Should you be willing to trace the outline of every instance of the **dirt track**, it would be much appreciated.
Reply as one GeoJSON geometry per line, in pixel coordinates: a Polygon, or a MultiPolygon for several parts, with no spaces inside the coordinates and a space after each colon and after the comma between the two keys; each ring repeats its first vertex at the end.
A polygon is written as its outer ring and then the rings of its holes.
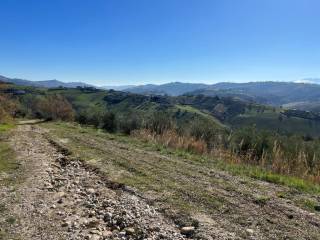
{"type": "MultiPolygon", "coordinates": [[[[11,138],[11,143],[17,154],[24,176],[24,182],[15,189],[15,198],[11,198],[10,204],[6,203],[6,207],[17,222],[10,229],[11,235],[24,240],[53,239],[129,239],[184,239],[177,227],[171,222],[166,219],[153,208],[137,197],[122,190],[109,188],[103,178],[85,166],[79,161],[69,161],[66,156],[58,151],[44,136],[44,130],[35,126],[23,125],[18,127],[11,138]]],[[[2,189],[0,194],[9,200],[10,189],[2,189]]],[[[0,202],[6,202],[4,197],[0,202]]]]}

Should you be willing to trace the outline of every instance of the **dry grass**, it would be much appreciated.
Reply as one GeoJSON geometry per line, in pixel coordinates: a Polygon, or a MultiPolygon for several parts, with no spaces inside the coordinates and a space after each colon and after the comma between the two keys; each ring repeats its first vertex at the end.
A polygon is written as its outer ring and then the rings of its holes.
{"type": "Polygon", "coordinates": [[[141,129],[133,132],[132,135],[140,139],[151,141],[155,143],[159,143],[167,147],[186,150],[195,153],[200,154],[204,154],[208,153],[207,145],[205,141],[201,140],[198,140],[193,137],[187,137],[178,135],[174,130],[166,130],[161,134],[157,134],[147,129],[141,129]]]}
{"type": "Polygon", "coordinates": [[[132,135],[137,138],[163,145],[163,146],[175,149],[185,150],[190,152],[220,159],[227,163],[240,165],[243,164],[256,166],[272,173],[296,177],[318,184],[320,183],[320,166],[314,166],[319,169],[310,169],[308,162],[307,155],[304,151],[300,151],[297,157],[287,156],[279,144],[275,140],[274,145],[271,153],[264,152],[261,158],[257,159],[252,151],[248,151],[244,153],[239,154],[229,149],[227,149],[218,144],[213,149],[209,149],[206,142],[203,140],[199,140],[190,136],[182,136],[173,130],[166,130],[161,134],[157,134],[147,129],[141,129],[132,132],[132,135]]]}

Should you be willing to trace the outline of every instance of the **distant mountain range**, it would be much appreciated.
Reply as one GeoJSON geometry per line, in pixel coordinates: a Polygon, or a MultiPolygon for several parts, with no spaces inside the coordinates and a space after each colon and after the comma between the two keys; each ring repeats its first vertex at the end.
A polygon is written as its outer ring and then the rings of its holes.
{"type": "Polygon", "coordinates": [[[199,84],[175,82],[161,85],[145,85],[124,89],[124,91],[142,94],[155,94],[176,96],[185,94],[192,95],[198,95],[200,94],[208,96],[224,96],[235,97],[247,101],[257,102],[262,104],[279,105],[297,102],[320,102],[320,85],[306,83],[284,82],[260,82],[238,83],[223,83],[225,82],[210,85],[204,84],[199,84]]]}
{"type": "Polygon", "coordinates": [[[136,86],[131,85],[123,86],[111,86],[97,87],[93,85],[81,82],[73,82],[67,83],[56,80],[34,81],[0,76],[0,81],[10,82],[18,85],[33,86],[37,87],[54,88],[62,86],[67,88],[86,87],[94,87],[104,89],[111,89],[128,92],[147,95],[167,95],[171,96],[188,95],[200,95],[226,97],[234,97],[246,101],[277,106],[284,105],[297,106],[297,108],[305,107],[311,104],[313,108],[318,108],[320,101],[320,84],[314,84],[316,83],[320,83],[320,79],[314,78],[307,78],[297,82],[261,82],[233,83],[223,82],[215,84],[189,83],[175,82],[159,85],[151,84],[136,86]]]}
{"type": "Polygon", "coordinates": [[[136,86],[125,89],[124,90],[128,92],[140,94],[152,94],[167,95],[176,96],[180,95],[197,90],[201,89],[205,89],[212,85],[193,83],[171,82],[173,83],[168,83],[160,85],[149,84],[145,85],[136,86]]]}
{"type": "Polygon", "coordinates": [[[38,87],[51,88],[64,87],[68,88],[85,87],[93,87],[95,86],[86,83],[80,82],[69,82],[67,83],[56,80],[33,81],[23,79],[11,78],[5,77],[0,75],[0,81],[13,83],[17,85],[30,86],[38,87]]]}
{"type": "Polygon", "coordinates": [[[121,91],[127,89],[129,89],[135,87],[135,85],[120,85],[118,86],[101,86],[100,88],[107,90],[113,89],[114,90],[121,91]]]}
{"type": "Polygon", "coordinates": [[[209,96],[232,96],[240,98],[257,102],[263,104],[276,105],[280,105],[297,102],[320,102],[320,85],[315,84],[311,84],[288,82],[251,82],[249,83],[219,83],[211,86],[205,89],[197,90],[192,92],[191,94],[196,95],[201,94],[209,96]]]}

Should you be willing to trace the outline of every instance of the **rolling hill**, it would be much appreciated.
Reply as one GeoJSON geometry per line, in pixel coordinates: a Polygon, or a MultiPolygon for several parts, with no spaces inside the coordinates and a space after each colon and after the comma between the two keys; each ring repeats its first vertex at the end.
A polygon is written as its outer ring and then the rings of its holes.
{"type": "MultiPolygon", "coordinates": [[[[160,85],[150,84],[135,86],[131,85],[123,86],[105,86],[100,89],[112,89],[127,92],[146,95],[167,95],[171,96],[190,95],[200,95],[224,97],[230,97],[251,103],[256,103],[275,106],[282,106],[293,108],[301,108],[301,106],[306,107],[306,109],[318,109],[318,102],[320,102],[320,84],[315,84],[319,80],[314,78],[309,78],[302,82],[259,82],[237,83],[232,83],[224,82],[212,84],[173,82],[160,85]]],[[[67,88],[86,87],[92,87],[96,88],[96,86],[82,82],[63,82],[56,80],[33,81],[22,79],[5,77],[0,75],[0,81],[8,82],[23,86],[27,86],[49,88],[54,88],[63,87],[67,88]]]]}
{"type": "Polygon", "coordinates": [[[95,86],[86,83],[80,82],[67,82],[69,83],[59,81],[57,80],[50,80],[38,81],[24,80],[26,79],[11,78],[5,77],[0,75],[0,81],[12,83],[17,84],[15,85],[28,86],[38,87],[51,88],[64,87],[68,88],[85,87],[93,87],[95,86]]]}
{"type": "Polygon", "coordinates": [[[90,88],[41,89],[33,87],[20,87],[16,89],[25,89],[25,94],[18,97],[26,102],[28,98],[38,96],[59,94],[67,98],[77,113],[82,113],[88,115],[98,112],[111,111],[125,119],[137,118],[148,119],[156,113],[159,113],[174,121],[177,126],[187,129],[194,122],[204,125],[208,124],[218,131],[224,131],[230,129],[237,129],[249,126],[255,126],[259,129],[273,131],[286,135],[291,134],[308,135],[316,137],[320,137],[320,125],[317,119],[308,118],[306,112],[290,115],[286,114],[286,108],[276,107],[244,101],[240,98],[197,95],[169,96],[136,94],[132,93],[110,90],[105,90],[90,88]]]}
{"type": "Polygon", "coordinates": [[[176,96],[180,95],[200,89],[204,89],[208,87],[210,85],[203,84],[189,83],[175,82],[171,82],[173,83],[168,83],[160,85],[150,84],[137,86],[128,88],[122,90],[129,92],[141,94],[156,94],[167,95],[176,96]]]}
{"type": "Polygon", "coordinates": [[[201,95],[226,97],[235,97],[246,101],[277,106],[295,102],[315,102],[320,101],[320,85],[305,83],[283,82],[260,82],[238,83],[219,83],[211,85],[175,82],[161,85],[146,85],[125,89],[123,90],[125,91],[142,94],[156,94],[176,96],[185,94],[194,95],[201,95]]]}

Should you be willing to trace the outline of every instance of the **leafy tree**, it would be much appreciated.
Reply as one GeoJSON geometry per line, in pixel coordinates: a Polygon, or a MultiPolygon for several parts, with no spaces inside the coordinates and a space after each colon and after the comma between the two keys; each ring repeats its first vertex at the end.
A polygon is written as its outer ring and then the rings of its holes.
{"type": "Polygon", "coordinates": [[[114,132],[116,129],[115,114],[111,112],[107,112],[103,114],[102,119],[102,128],[110,132],[114,132]]]}

